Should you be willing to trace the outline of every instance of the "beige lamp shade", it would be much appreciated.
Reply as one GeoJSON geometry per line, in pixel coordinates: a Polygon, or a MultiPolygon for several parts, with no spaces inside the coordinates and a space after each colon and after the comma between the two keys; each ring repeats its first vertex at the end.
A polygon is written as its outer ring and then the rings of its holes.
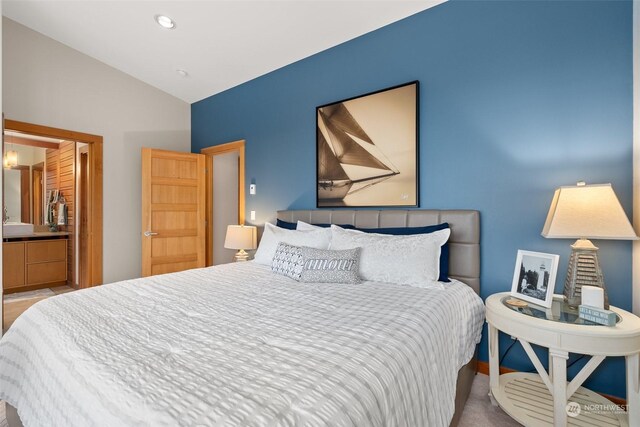
{"type": "Polygon", "coordinates": [[[610,184],[564,186],[556,189],[542,233],[545,238],[602,239],[635,240],[637,236],[634,230],[610,184]]]}
{"type": "Polygon", "coordinates": [[[255,249],[257,246],[257,230],[255,226],[235,225],[228,225],[227,230],[224,247],[230,249],[255,249]]]}

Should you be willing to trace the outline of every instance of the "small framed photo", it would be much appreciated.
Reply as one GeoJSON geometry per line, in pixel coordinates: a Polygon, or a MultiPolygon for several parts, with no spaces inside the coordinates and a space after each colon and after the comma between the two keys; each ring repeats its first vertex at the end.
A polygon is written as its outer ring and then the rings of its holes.
{"type": "Polygon", "coordinates": [[[518,250],[513,280],[512,284],[511,295],[515,297],[549,309],[552,305],[559,259],[559,255],[544,253],[518,250]]]}

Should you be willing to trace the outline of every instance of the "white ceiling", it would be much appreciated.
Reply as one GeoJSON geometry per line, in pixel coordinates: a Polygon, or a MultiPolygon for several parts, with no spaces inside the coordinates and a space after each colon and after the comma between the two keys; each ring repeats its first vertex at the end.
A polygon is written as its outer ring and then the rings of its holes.
{"type": "Polygon", "coordinates": [[[5,16],[190,103],[197,101],[416,13],[441,3],[446,0],[190,0],[174,1],[136,0],[3,0],[2,11],[5,16]],[[155,14],[164,14],[171,17],[177,24],[174,30],[163,29],[154,20],[155,14]],[[185,70],[190,74],[186,78],[179,75],[177,69],[185,70]]]}

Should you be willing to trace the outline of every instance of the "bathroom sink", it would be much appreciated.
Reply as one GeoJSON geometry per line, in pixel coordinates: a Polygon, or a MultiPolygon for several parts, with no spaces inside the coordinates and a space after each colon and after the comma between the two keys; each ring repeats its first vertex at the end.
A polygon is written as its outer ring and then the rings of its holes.
{"type": "Polygon", "coordinates": [[[22,235],[33,234],[34,228],[33,224],[25,223],[12,222],[8,222],[3,224],[3,237],[9,237],[13,236],[22,235]]]}

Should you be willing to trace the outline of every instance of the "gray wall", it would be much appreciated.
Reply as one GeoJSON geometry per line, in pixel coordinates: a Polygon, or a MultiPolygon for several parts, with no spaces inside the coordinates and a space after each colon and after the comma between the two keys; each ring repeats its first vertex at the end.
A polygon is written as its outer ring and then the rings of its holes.
{"type": "Polygon", "coordinates": [[[104,283],[141,276],[141,147],[149,147],[180,151],[190,151],[190,105],[109,66],[8,19],[3,17],[2,41],[3,57],[2,100],[5,116],[9,119],[100,135],[104,137],[104,283]]]}

